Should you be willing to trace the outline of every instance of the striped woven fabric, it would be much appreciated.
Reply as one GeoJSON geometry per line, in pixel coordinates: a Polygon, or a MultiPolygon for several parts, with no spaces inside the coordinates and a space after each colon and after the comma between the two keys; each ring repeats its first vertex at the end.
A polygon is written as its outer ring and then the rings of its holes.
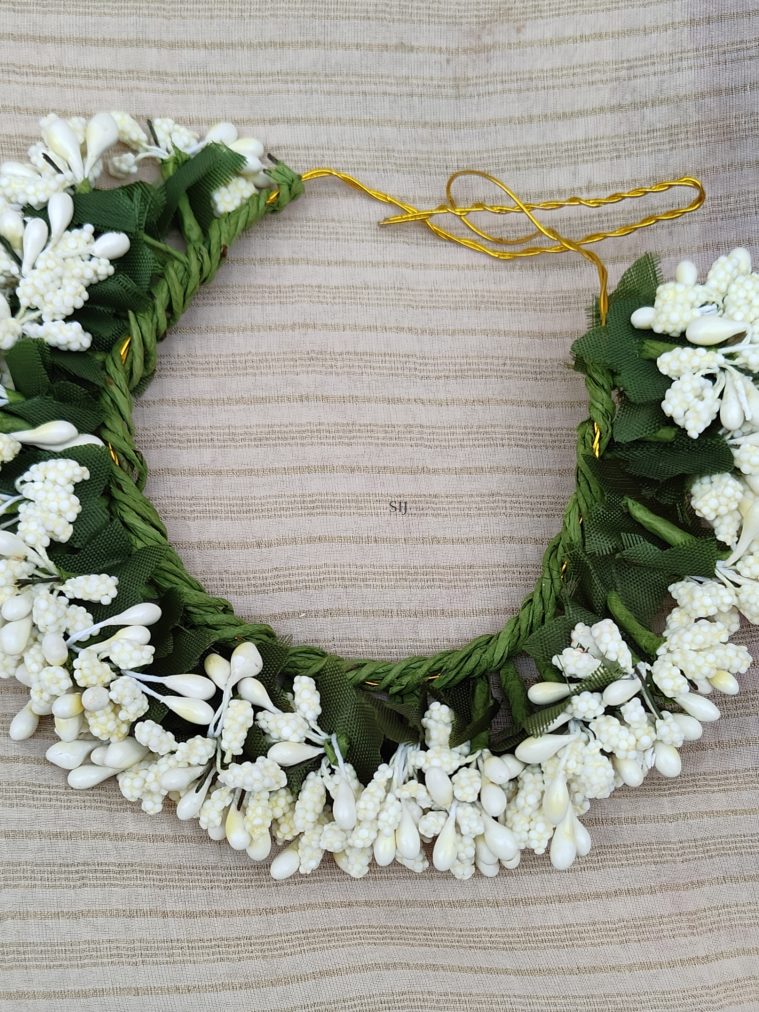
{"type": "MultiPolygon", "coordinates": [[[[374,227],[384,210],[330,180],[308,184],[306,197],[241,241],[162,346],[159,374],[136,408],[138,440],[151,466],[149,490],[189,568],[245,615],[269,622],[280,632],[346,655],[396,657],[453,646],[502,625],[530,589],[573,483],[574,430],[586,407],[581,378],[568,367],[568,345],[582,332],[596,279],[589,265],[565,255],[505,265],[440,242],[420,226],[374,227]]],[[[758,1007],[759,831],[757,680],[752,671],[740,696],[722,700],[724,718],[686,751],[684,774],[596,803],[587,822],[595,843],[591,854],[563,875],[535,856],[496,880],[457,881],[393,868],[354,883],[330,864],[309,877],[273,884],[265,871],[166,812],[150,819],[124,801],[113,784],[76,794],[44,759],[45,734],[13,746],[4,732],[22,697],[11,684],[0,691],[0,872],[2,915],[1,1010],[203,1010],[229,1007],[297,1012],[500,1012],[504,1009],[675,1012],[758,1007]]],[[[69,115],[120,107],[140,117],[166,115],[200,128],[230,118],[297,170],[328,164],[425,207],[439,202],[448,173],[469,166],[498,174],[526,198],[599,193],[690,173],[703,177],[710,198],[700,214],[610,244],[602,251],[614,280],[641,251],[662,249],[665,270],[686,254],[703,266],[734,245],[757,245],[756,44],[759,12],[748,0],[705,4],[660,0],[477,0],[455,5],[442,0],[295,0],[280,6],[251,1],[5,0],[0,28],[0,142],[4,159],[22,154],[47,110],[69,115]]],[[[593,218],[566,215],[559,221],[569,232],[640,216],[638,206],[593,218]]],[[[492,200],[495,191],[462,185],[461,195],[492,200]]]]}

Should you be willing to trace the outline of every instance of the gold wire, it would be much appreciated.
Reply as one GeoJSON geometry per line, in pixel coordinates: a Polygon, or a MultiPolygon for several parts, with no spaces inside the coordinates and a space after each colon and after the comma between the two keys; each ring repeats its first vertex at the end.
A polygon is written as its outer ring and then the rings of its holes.
{"type": "Polygon", "coordinates": [[[122,364],[125,364],[128,354],[132,339],[130,334],[124,340],[119,350],[119,353],[122,364]]]}
{"type": "Polygon", "coordinates": [[[521,200],[512,189],[492,174],[477,170],[460,170],[451,174],[446,184],[446,202],[430,209],[419,209],[408,203],[364,184],[349,174],[327,167],[317,167],[302,174],[305,181],[331,176],[378,201],[396,206],[405,213],[384,218],[379,224],[384,225],[421,221],[437,236],[497,259],[510,260],[550,253],[576,252],[595,266],[599,281],[599,315],[602,326],[606,321],[608,310],[608,272],[600,256],[584,247],[608,238],[620,237],[662,221],[672,221],[701,207],[706,198],[704,187],[698,179],[687,176],[604,196],[583,198],[576,196],[534,203],[521,200]],[[680,187],[695,189],[697,194],[688,205],[653,214],[611,230],[590,233],[577,240],[570,239],[539,221],[534,212],[581,206],[595,208],[665,192],[680,187]],[[453,184],[463,176],[474,176],[488,181],[504,192],[514,202],[509,205],[477,203],[464,207],[457,206],[453,194],[453,184]],[[468,215],[478,212],[525,215],[535,228],[534,232],[514,238],[494,236],[470,221],[468,215]],[[450,232],[433,221],[433,217],[450,213],[481,239],[499,245],[518,245],[527,243],[541,235],[550,240],[554,245],[527,245],[520,249],[493,249],[476,240],[450,232]]]}
{"type": "Polygon", "coordinates": [[[594,422],[594,435],[592,443],[592,452],[597,459],[600,456],[601,430],[597,422],[594,422]]]}

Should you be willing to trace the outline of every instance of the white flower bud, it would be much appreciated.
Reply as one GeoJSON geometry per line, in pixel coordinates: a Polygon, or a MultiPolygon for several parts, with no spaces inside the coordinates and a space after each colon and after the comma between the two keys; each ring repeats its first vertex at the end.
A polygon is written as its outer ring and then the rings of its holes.
{"type": "Polygon", "coordinates": [[[56,742],[47,749],[46,754],[48,761],[61,768],[70,771],[81,765],[92,752],[97,742],[80,739],[69,742],[56,742]]]}
{"type": "Polygon", "coordinates": [[[740,684],[736,678],[731,673],[724,669],[719,669],[713,675],[709,676],[709,681],[712,687],[725,694],[730,695],[738,694],[740,690],[740,684]]]}
{"type": "Polygon", "coordinates": [[[586,827],[576,818],[575,819],[573,826],[577,852],[578,856],[583,857],[587,855],[591,848],[591,837],[586,827]]]}
{"type": "Polygon", "coordinates": [[[231,669],[230,679],[235,684],[244,677],[256,677],[263,668],[263,661],[255,644],[251,642],[245,642],[238,645],[233,652],[230,659],[231,669]]]}
{"type": "Polygon", "coordinates": [[[8,734],[12,741],[20,741],[30,738],[35,732],[39,723],[39,717],[27,703],[15,716],[10,723],[8,734]]]}
{"type": "Polygon", "coordinates": [[[392,863],[396,855],[396,846],[395,833],[380,833],[375,839],[373,846],[374,859],[378,866],[383,867],[387,866],[392,863]]]}
{"type": "Polygon", "coordinates": [[[534,703],[538,705],[548,705],[560,701],[570,694],[571,690],[569,686],[562,682],[538,682],[528,688],[528,698],[534,703]]]}
{"type": "Polygon", "coordinates": [[[421,847],[421,841],[418,828],[411,814],[408,803],[402,802],[403,811],[395,835],[395,844],[399,855],[408,860],[412,860],[419,854],[421,847]]]}
{"type": "Polygon", "coordinates": [[[160,701],[177,715],[188,722],[200,725],[210,725],[215,713],[210,705],[202,700],[173,696],[163,696],[160,701]]]}
{"type": "Polygon", "coordinates": [[[571,866],[577,855],[577,847],[574,828],[575,818],[574,813],[570,810],[566,814],[555,830],[551,841],[550,854],[551,864],[558,870],[566,870],[571,866]]]}
{"type": "Polygon", "coordinates": [[[81,700],[83,707],[87,710],[95,712],[106,708],[110,702],[110,698],[108,690],[103,686],[92,686],[84,690],[81,696],[81,700]]]}
{"type": "Polygon", "coordinates": [[[708,722],[717,720],[720,716],[720,711],[711,701],[696,693],[691,692],[674,697],[676,701],[686,713],[702,722],[708,722]]]}
{"type": "Polygon", "coordinates": [[[54,245],[61,237],[70,223],[73,216],[74,206],[72,197],[66,192],[53,193],[48,202],[47,209],[50,226],[50,246],[54,245]]]}
{"type": "Polygon", "coordinates": [[[621,705],[628,701],[640,691],[641,687],[641,683],[639,679],[635,678],[624,678],[611,683],[603,690],[602,699],[604,705],[613,707],[621,705]]]}
{"type": "Polygon", "coordinates": [[[209,678],[215,683],[217,687],[223,689],[229,677],[231,669],[229,661],[217,654],[210,654],[205,658],[204,665],[204,669],[209,678]]]}
{"type": "Polygon", "coordinates": [[[44,248],[48,238],[48,226],[41,218],[32,218],[25,225],[22,244],[23,256],[21,271],[22,275],[28,274],[32,269],[37,258],[44,248]]]}
{"type": "Polygon", "coordinates": [[[480,803],[484,811],[493,818],[497,818],[505,811],[508,801],[506,794],[501,787],[484,778],[482,789],[480,793],[480,803]]]}
{"type": "Polygon", "coordinates": [[[202,700],[209,700],[215,695],[216,687],[210,679],[198,674],[186,673],[166,676],[161,679],[162,684],[168,689],[184,697],[202,700]]]}
{"type": "Polygon", "coordinates": [[[88,121],[85,132],[86,158],[83,171],[85,177],[89,176],[93,168],[104,152],[117,143],[119,136],[118,127],[113,117],[108,112],[99,112],[88,121]]]}
{"type": "Polygon", "coordinates": [[[356,823],[356,805],[354,792],[346,778],[342,776],[336,790],[333,805],[333,819],[339,827],[346,831],[352,830],[356,823]]]}
{"type": "Polygon", "coordinates": [[[543,799],[542,810],[548,821],[557,826],[564,818],[570,803],[570,799],[565,776],[560,772],[547,783],[543,799]]]}
{"type": "Polygon", "coordinates": [[[14,656],[22,654],[26,647],[32,630],[32,618],[28,616],[24,618],[7,624],[0,629],[0,650],[5,653],[14,656]]]}
{"type": "Polygon", "coordinates": [[[672,715],[672,719],[679,725],[685,741],[692,741],[700,739],[703,733],[703,728],[701,722],[694,717],[687,714],[676,713],[672,715]]]}
{"type": "Polygon", "coordinates": [[[680,283],[689,286],[696,285],[698,280],[698,268],[691,260],[683,260],[677,266],[675,270],[675,280],[680,283]]]}
{"type": "Polygon", "coordinates": [[[655,317],[655,309],[651,306],[644,306],[634,311],[630,318],[631,324],[637,329],[650,330],[653,325],[655,317]]]}
{"type": "Polygon", "coordinates": [[[102,235],[94,242],[90,252],[92,256],[106,259],[110,261],[121,257],[127,253],[130,247],[130,240],[126,234],[119,232],[107,232],[102,235]]]}
{"type": "Polygon", "coordinates": [[[263,861],[268,857],[271,851],[272,842],[270,832],[258,832],[246,849],[246,852],[249,858],[254,861],[263,861]]]}
{"type": "Polygon", "coordinates": [[[162,774],[160,779],[161,787],[167,791],[185,791],[207,771],[207,766],[187,766],[189,767],[173,768],[168,770],[162,774]]]}
{"type": "Polygon", "coordinates": [[[5,601],[0,610],[3,619],[7,622],[17,621],[26,617],[31,613],[33,600],[31,593],[17,594],[5,601]]]}
{"type": "Polygon", "coordinates": [[[303,743],[287,742],[277,742],[268,749],[267,757],[284,767],[294,766],[314,758],[325,751],[322,747],[303,743]]]}
{"type": "Polygon", "coordinates": [[[519,851],[519,845],[516,838],[510,829],[485,814],[483,818],[484,828],[484,839],[487,846],[495,856],[502,860],[511,860],[519,851]]]}
{"type": "Polygon", "coordinates": [[[59,155],[68,165],[77,182],[81,181],[84,177],[84,168],[82,160],[79,140],[70,125],[58,116],[49,119],[42,131],[43,140],[49,149],[55,154],[59,155]]]}
{"type": "Polygon", "coordinates": [[[56,448],[61,444],[77,436],[79,431],[70,423],[62,420],[58,420],[45,423],[31,430],[23,430],[13,433],[13,437],[22,444],[33,445],[43,448],[56,448]]]}
{"type": "Polygon", "coordinates": [[[283,880],[290,877],[298,871],[300,864],[300,859],[297,845],[292,844],[277,855],[270,864],[270,875],[276,880],[283,880]]]}
{"type": "Polygon", "coordinates": [[[125,770],[143,759],[149,752],[148,748],[139,743],[135,738],[129,737],[121,741],[112,743],[107,746],[105,758],[105,765],[121,770],[125,770]]]}
{"type": "Polygon", "coordinates": [[[518,776],[524,767],[524,764],[512,755],[503,755],[501,756],[489,756],[485,761],[483,765],[483,771],[486,777],[495,784],[501,785],[506,783],[518,776]]]}
{"type": "Polygon", "coordinates": [[[622,780],[625,785],[632,787],[637,787],[641,785],[645,777],[645,773],[639,763],[632,759],[613,756],[612,761],[615,770],[622,780]]]}
{"type": "Polygon", "coordinates": [[[15,251],[19,251],[22,245],[24,230],[24,223],[23,218],[19,212],[11,208],[7,207],[0,214],[0,235],[8,241],[15,251]]]}
{"type": "Polygon", "coordinates": [[[732,321],[723,317],[712,315],[698,317],[690,322],[686,329],[686,339],[692,344],[707,347],[721,343],[732,337],[745,332],[746,328],[745,324],[732,321]]]}
{"type": "Polygon", "coordinates": [[[527,764],[540,764],[554,755],[566,745],[573,740],[573,735],[558,735],[546,734],[539,737],[528,737],[515,748],[515,755],[518,760],[527,764]]]}
{"type": "Polygon", "coordinates": [[[248,701],[255,706],[273,713],[279,712],[272,702],[266,689],[262,683],[255,677],[247,676],[240,680],[237,686],[237,692],[240,697],[248,701]]]}
{"type": "Polygon", "coordinates": [[[441,767],[430,767],[425,774],[425,784],[432,799],[440,808],[446,809],[450,806],[453,799],[453,788],[450,776],[441,767]]]}
{"type": "Polygon", "coordinates": [[[238,132],[236,126],[229,122],[222,121],[216,123],[210,127],[205,136],[204,143],[221,143],[227,146],[231,146],[238,138],[238,132]]]}
{"type": "Polygon", "coordinates": [[[103,782],[107,779],[115,775],[119,771],[105,766],[100,766],[92,764],[87,764],[78,767],[70,771],[67,778],[69,786],[78,790],[91,788],[103,782]]]}
{"type": "Polygon", "coordinates": [[[443,827],[436,840],[433,850],[433,866],[440,871],[448,871],[454,863],[457,857],[458,845],[456,829],[456,811],[454,806],[449,814],[443,827]]]}
{"type": "Polygon", "coordinates": [[[82,698],[82,694],[77,692],[63,694],[55,699],[52,704],[52,711],[53,715],[60,718],[67,719],[75,717],[82,712],[84,708],[82,698]]]}
{"type": "Polygon", "coordinates": [[[85,721],[83,714],[79,714],[70,718],[66,718],[54,717],[54,723],[55,731],[61,741],[66,742],[72,742],[77,739],[84,727],[85,721]]]}

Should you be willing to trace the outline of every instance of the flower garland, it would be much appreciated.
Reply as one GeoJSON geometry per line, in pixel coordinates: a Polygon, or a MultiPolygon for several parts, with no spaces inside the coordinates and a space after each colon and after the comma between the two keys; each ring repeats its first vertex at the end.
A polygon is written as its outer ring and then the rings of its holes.
{"type": "MultiPolygon", "coordinates": [[[[431,865],[460,879],[516,867],[524,850],[548,854],[555,869],[566,869],[592,845],[581,819],[593,800],[641,783],[652,768],[670,778],[681,772],[680,748],[721,715],[710,695],[735,693],[752,660],[746,648],[730,642],[741,617],[759,624],[759,280],[743,248],[717,258],[701,286],[695,264],[682,262],[671,282],[661,283],[652,258],[638,260],[596,310],[592,328],[572,346],[576,365],[586,375],[591,417],[579,430],[576,488],[558,536],[548,547],[537,587],[502,631],[455,650],[396,663],[336,657],[279,639],[268,626],[244,623],[186,573],[143,489],[146,467],[132,440],[131,405],[155,369],[156,345],[244,228],[301,194],[303,179],[274,158],[265,169],[263,144],[220,122],[202,137],[166,118],[142,126],[124,112],[84,119],[47,116],[26,161],[0,165],[0,674],[29,688],[29,700],[9,725],[11,739],[27,739],[49,715],[59,739],[46,753],[78,790],[115,778],[124,797],[154,814],[169,800],[178,814],[257,862],[269,858],[274,879],[313,872],[327,853],[354,878],[395,862],[419,872],[431,865]],[[161,180],[96,188],[104,171],[125,181],[151,160],[160,166],[161,180]],[[512,659],[521,652],[532,659],[526,680],[512,659]],[[184,247],[166,241],[172,229],[180,233],[184,247]]],[[[415,208],[367,189],[413,216],[415,208]]],[[[533,220],[534,205],[517,204],[533,220]]]]}

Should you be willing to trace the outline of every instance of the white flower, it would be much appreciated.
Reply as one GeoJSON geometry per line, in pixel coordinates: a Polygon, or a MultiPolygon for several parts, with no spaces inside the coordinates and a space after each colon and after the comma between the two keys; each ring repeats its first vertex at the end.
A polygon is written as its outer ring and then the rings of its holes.
{"type": "Polygon", "coordinates": [[[691,438],[697,438],[714,420],[719,412],[720,404],[719,391],[713,383],[701,374],[687,374],[674,381],[667,391],[662,406],[663,412],[686,431],[691,438]]]}
{"type": "Polygon", "coordinates": [[[252,705],[245,700],[235,699],[229,702],[223,720],[221,738],[221,748],[224,753],[236,755],[242,752],[247,733],[253,722],[254,717],[252,705]]]}
{"type": "Polygon", "coordinates": [[[691,488],[691,503],[697,515],[708,521],[715,530],[716,536],[725,543],[732,546],[736,543],[741,522],[740,508],[747,495],[746,486],[734,475],[726,473],[701,477],[695,480],[691,488]]]}
{"type": "Polygon", "coordinates": [[[51,221],[57,220],[59,227],[51,234],[42,218],[29,218],[24,228],[22,248],[23,260],[18,278],[13,281],[19,305],[16,315],[11,317],[8,303],[4,296],[0,296],[0,346],[7,351],[22,336],[39,339],[53,347],[76,351],[86,350],[91,345],[91,337],[77,321],[65,321],[75,310],[82,308],[88,297],[88,287],[114,273],[113,261],[129,249],[129,239],[121,233],[110,233],[95,239],[93,225],[87,225],[65,231],[73,213],[73,203],[67,194],[56,194],[47,206],[51,221]],[[52,208],[56,201],[55,216],[52,208]]]}
{"type": "Polygon", "coordinates": [[[164,755],[175,750],[177,745],[174,735],[152,720],[139,721],[135,726],[134,734],[137,741],[158,755],[164,755]]]}
{"type": "Polygon", "coordinates": [[[694,439],[719,415],[724,430],[737,431],[747,423],[759,425],[759,393],[750,374],[759,370],[759,274],[751,274],[751,259],[746,249],[737,249],[716,261],[709,272],[705,286],[697,284],[697,268],[689,261],[683,261],[676,270],[676,280],[658,286],[654,307],[643,307],[634,313],[631,320],[634,326],[677,337],[684,334],[690,345],[665,352],[656,360],[659,371],[675,380],[665,396],[662,409],[694,439]]]}

